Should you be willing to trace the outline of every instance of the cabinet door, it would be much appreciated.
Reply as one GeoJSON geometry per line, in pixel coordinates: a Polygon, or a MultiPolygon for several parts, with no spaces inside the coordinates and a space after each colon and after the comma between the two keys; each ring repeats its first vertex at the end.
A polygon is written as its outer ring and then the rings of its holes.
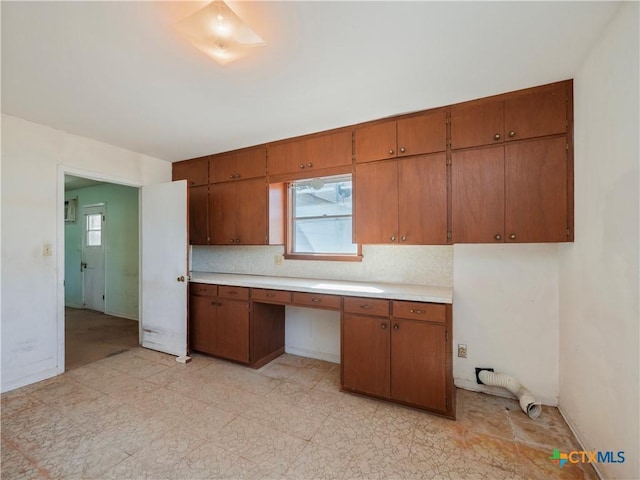
{"type": "Polygon", "coordinates": [[[304,141],[291,141],[284,143],[277,143],[268,147],[267,171],[269,176],[305,171],[306,165],[306,145],[304,141]]]}
{"type": "Polygon", "coordinates": [[[398,160],[399,182],[399,228],[400,244],[447,244],[447,178],[446,153],[436,155],[416,157],[398,160]]]}
{"type": "Polygon", "coordinates": [[[352,164],[352,135],[351,131],[343,131],[335,133],[309,138],[306,142],[306,158],[307,168],[328,168],[352,164]]]}
{"type": "Polygon", "coordinates": [[[235,243],[236,237],[236,218],[237,214],[236,207],[236,182],[228,182],[210,185],[209,196],[209,227],[210,243],[217,245],[227,245],[235,243]]]}
{"type": "Polygon", "coordinates": [[[397,121],[397,138],[398,156],[405,156],[445,151],[446,149],[446,111],[441,111],[402,119],[397,121]]]}
{"type": "Polygon", "coordinates": [[[363,127],[355,131],[355,154],[356,162],[366,162],[379,160],[388,158],[392,158],[396,156],[396,139],[397,135],[396,126],[396,120],[380,123],[363,127]]]}
{"type": "Polygon", "coordinates": [[[218,298],[219,306],[213,333],[214,354],[221,357],[241,362],[249,362],[249,306],[248,302],[223,299],[218,298]]]}
{"type": "Polygon", "coordinates": [[[202,158],[178,162],[172,164],[172,181],[186,179],[188,186],[208,185],[209,165],[209,156],[202,157],[202,158]]]}
{"type": "Polygon", "coordinates": [[[444,326],[417,321],[392,319],[391,342],[391,395],[393,399],[419,406],[444,412],[446,408],[447,367],[446,344],[446,330],[444,326]]]}
{"type": "Polygon", "coordinates": [[[268,243],[267,231],[268,215],[268,188],[264,177],[255,179],[236,182],[234,184],[236,188],[236,204],[234,208],[236,211],[236,243],[247,245],[263,245],[268,243]]]}
{"type": "Polygon", "coordinates": [[[208,185],[189,187],[189,245],[206,245],[209,243],[208,227],[209,220],[208,215],[208,204],[209,198],[208,189],[208,185]]]}
{"type": "Polygon", "coordinates": [[[217,300],[213,297],[194,295],[190,295],[189,324],[190,349],[210,354],[214,353],[213,336],[213,326],[215,319],[217,308],[217,300]]]}
{"type": "Polygon", "coordinates": [[[451,149],[457,149],[474,146],[487,145],[504,142],[504,100],[494,101],[471,102],[457,106],[453,106],[451,110],[451,149]]]}
{"type": "Polygon", "coordinates": [[[453,153],[451,168],[451,186],[452,243],[488,243],[503,242],[504,234],[504,207],[505,203],[504,172],[504,146],[453,153]]]}
{"type": "Polygon", "coordinates": [[[390,364],[389,319],[350,314],[344,314],[342,321],[342,383],[343,387],[360,392],[388,398],[390,393],[390,364]]]}
{"type": "Polygon", "coordinates": [[[516,140],[562,133],[566,132],[567,126],[567,99],[566,84],[565,83],[550,89],[545,89],[528,94],[521,95],[505,100],[505,140],[516,140]]]}
{"type": "Polygon", "coordinates": [[[515,144],[506,145],[505,170],[506,198],[505,203],[505,242],[568,242],[567,230],[568,226],[567,160],[566,137],[557,138],[537,140],[515,144]]]}
{"type": "Polygon", "coordinates": [[[238,151],[211,157],[210,176],[210,183],[214,183],[244,179],[259,177],[264,177],[266,173],[266,148],[264,147],[245,149],[238,151]]]}
{"type": "Polygon", "coordinates": [[[354,216],[355,234],[355,242],[362,244],[374,244],[397,243],[398,227],[398,169],[396,161],[376,162],[356,166],[355,192],[354,196],[355,206],[354,216]]]}

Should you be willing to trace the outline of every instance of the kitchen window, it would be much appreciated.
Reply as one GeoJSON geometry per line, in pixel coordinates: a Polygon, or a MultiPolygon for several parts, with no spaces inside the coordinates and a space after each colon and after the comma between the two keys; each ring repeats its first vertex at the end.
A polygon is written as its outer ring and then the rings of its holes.
{"type": "Polygon", "coordinates": [[[288,204],[289,215],[286,258],[334,260],[348,260],[357,261],[361,259],[360,246],[352,242],[352,204],[353,198],[352,175],[342,175],[301,180],[289,183],[288,204]]]}

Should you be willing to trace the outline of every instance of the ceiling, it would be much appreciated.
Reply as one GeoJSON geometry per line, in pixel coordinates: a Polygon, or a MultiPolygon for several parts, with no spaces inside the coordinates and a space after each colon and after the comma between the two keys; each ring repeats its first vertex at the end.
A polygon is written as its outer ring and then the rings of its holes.
{"type": "Polygon", "coordinates": [[[621,4],[617,2],[345,2],[231,1],[227,2],[268,44],[244,58],[223,67],[190,45],[170,27],[208,2],[1,2],[2,112],[168,161],[180,160],[486,96],[573,77],[583,59],[621,4]]]}

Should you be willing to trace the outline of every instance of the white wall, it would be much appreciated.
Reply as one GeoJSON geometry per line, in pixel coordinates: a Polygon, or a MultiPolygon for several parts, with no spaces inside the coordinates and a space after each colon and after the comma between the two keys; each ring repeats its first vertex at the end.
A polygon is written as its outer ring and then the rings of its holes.
{"type": "Polygon", "coordinates": [[[574,79],[575,119],[575,244],[560,247],[560,408],[586,449],[626,451],[626,461],[621,464],[599,464],[598,468],[605,478],[640,478],[639,411],[640,403],[639,378],[640,293],[639,278],[640,237],[639,164],[638,134],[639,130],[639,2],[630,2],[623,5],[615,18],[592,49],[574,79]]]}
{"type": "Polygon", "coordinates": [[[454,245],[454,294],[453,317],[454,367],[455,384],[461,387],[510,397],[507,390],[476,384],[475,367],[488,367],[516,378],[532,392],[537,400],[549,405],[557,405],[559,392],[559,346],[558,253],[558,244],[461,245],[454,245]],[[467,344],[467,359],[457,357],[457,344],[467,344]]]}
{"type": "Polygon", "coordinates": [[[64,296],[60,295],[58,270],[65,265],[60,262],[63,251],[60,239],[64,237],[61,209],[63,169],[68,168],[76,174],[86,172],[86,176],[99,175],[131,185],[142,185],[162,182],[171,180],[171,164],[166,162],[6,115],[2,115],[2,219],[1,273],[2,279],[1,331],[2,337],[2,392],[55,375],[61,369],[60,353],[63,340],[57,320],[58,312],[64,307],[64,296]],[[53,256],[42,256],[42,248],[45,243],[53,246],[53,256]]]}

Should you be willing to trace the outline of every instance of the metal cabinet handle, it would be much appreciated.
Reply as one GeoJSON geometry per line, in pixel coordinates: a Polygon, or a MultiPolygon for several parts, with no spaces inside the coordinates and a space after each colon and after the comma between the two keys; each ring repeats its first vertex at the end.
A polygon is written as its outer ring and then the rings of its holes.
{"type": "Polygon", "coordinates": [[[509,238],[512,240],[516,239],[516,235],[517,234],[513,233],[511,234],[510,234],[509,238]]]}
{"type": "Polygon", "coordinates": [[[299,168],[304,169],[305,167],[305,165],[303,164],[299,164],[299,168]]]}
{"type": "Polygon", "coordinates": [[[309,167],[313,167],[313,165],[310,161],[307,165],[309,167]]]}
{"type": "Polygon", "coordinates": [[[419,314],[423,314],[426,312],[423,310],[416,309],[412,309],[411,308],[410,313],[419,314]]]}
{"type": "Polygon", "coordinates": [[[317,298],[312,298],[312,300],[311,298],[312,302],[316,302],[317,303],[321,302],[321,299],[317,298]]]}
{"type": "Polygon", "coordinates": [[[406,235],[402,236],[401,239],[402,241],[406,241],[407,237],[406,235]]]}
{"type": "Polygon", "coordinates": [[[232,291],[228,291],[228,294],[231,295],[236,295],[239,293],[236,291],[230,290],[232,291]]]}
{"type": "Polygon", "coordinates": [[[393,155],[394,154],[394,150],[392,149],[391,148],[388,152],[389,155],[393,155]]]}
{"type": "Polygon", "coordinates": [[[405,147],[401,147],[400,149],[400,153],[405,153],[406,150],[405,147]]]}
{"type": "Polygon", "coordinates": [[[275,297],[275,294],[271,293],[267,293],[266,296],[266,297],[271,298],[275,297]]]}
{"type": "Polygon", "coordinates": [[[500,234],[496,234],[495,236],[495,240],[499,240],[498,241],[502,239],[500,238],[502,238],[500,234]]]}
{"type": "Polygon", "coordinates": [[[394,330],[397,331],[399,330],[399,325],[397,324],[396,323],[393,327],[394,330]]]}
{"type": "Polygon", "coordinates": [[[390,238],[391,241],[395,241],[396,240],[396,236],[394,235],[393,234],[390,238]]]}
{"type": "Polygon", "coordinates": [[[512,138],[516,135],[516,132],[512,130],[508,132],[509,137],[512,138]]]}
{"type": "Polygon", "coordinates": [[[382,323],[381,326],[381,327],[383,330],[387,329],[387,325],[386,323],[382,323]]]}
{"type": "Polygon", "coordinates": [[[365,309],[372,309],[372,306],[368,304],[362,304],[361,303],[360,308],[365,309]]]}
{"type": "Polygon", "coordinates": [[[499,133],[496,133],[494,136],[494,140],[500,140],[501,136],[499,133]]]}

